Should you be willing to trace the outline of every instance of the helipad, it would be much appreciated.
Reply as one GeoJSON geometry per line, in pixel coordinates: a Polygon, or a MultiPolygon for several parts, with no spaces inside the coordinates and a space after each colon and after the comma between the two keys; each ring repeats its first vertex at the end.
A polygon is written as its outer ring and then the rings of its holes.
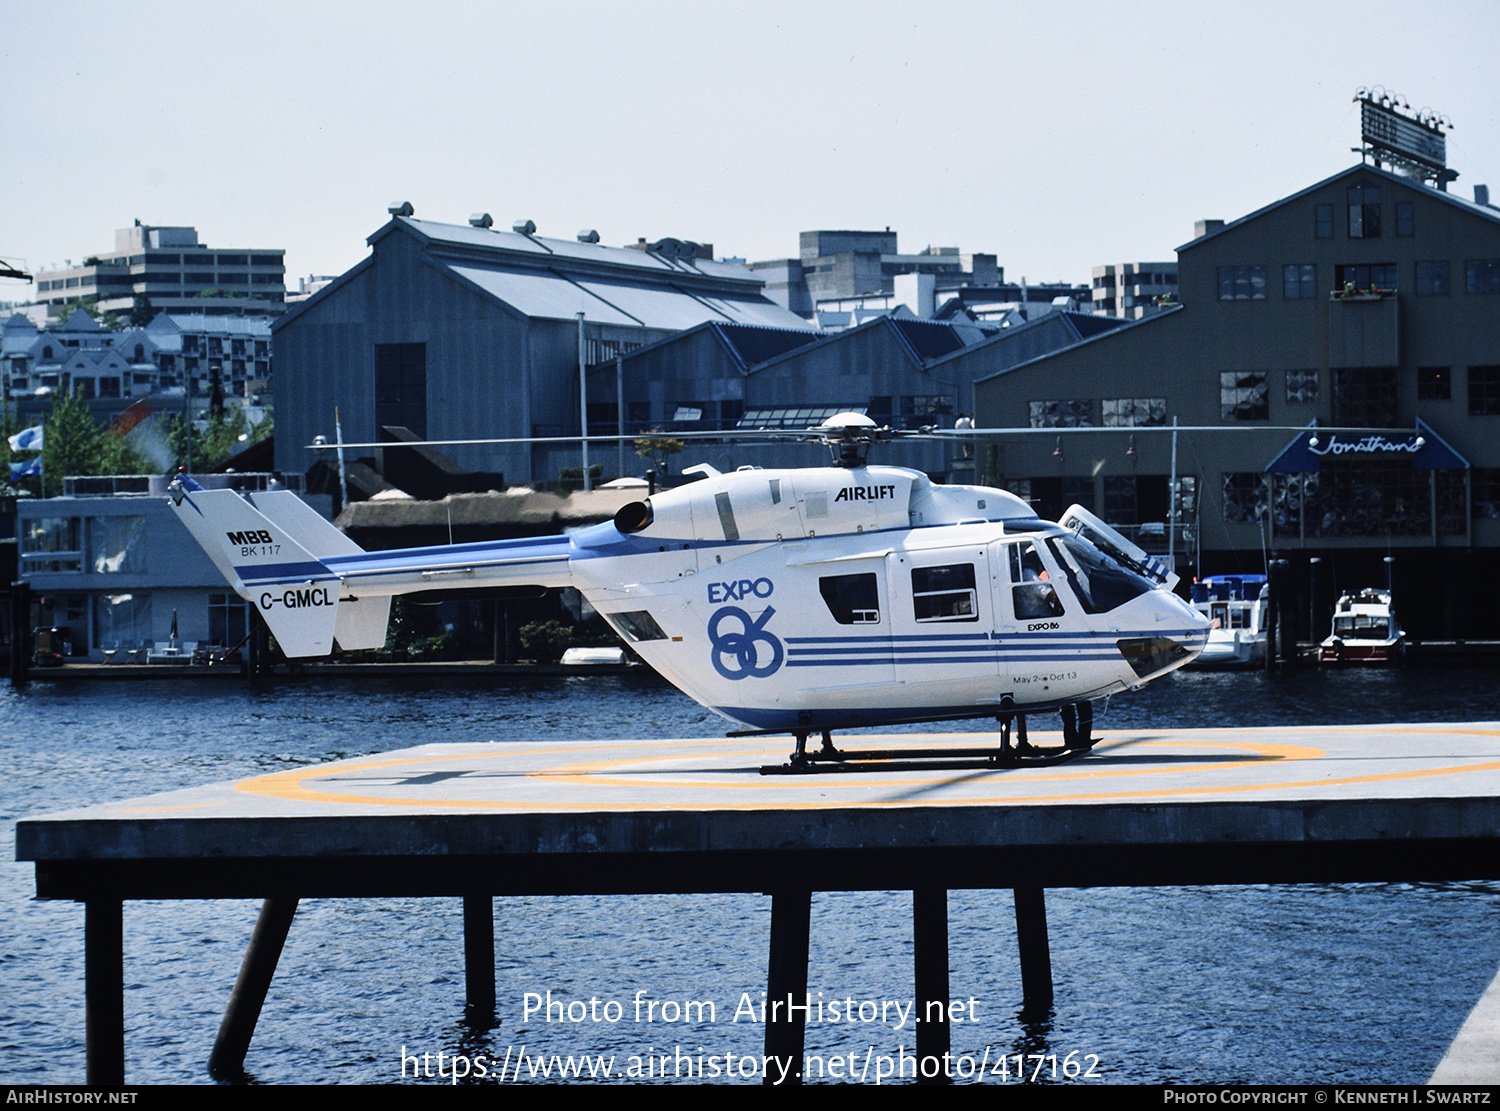
{"type": "MultiPolygon", "coordinates": [[[[770,995],[806,984],[806,899],[812,890],[909,888],[918,892],[918,964],[940,953],[920,991],[946,995],[946,889],[1014,887],[1038,916],[1020,926],[1023,955],[1038,986],[1047,968],[1041,889],[1068,886],[1500,878],[1500,723],[1102,732],[1092,754],[1063,765],[1004,770],[970,762],[876,764],[809,775],[761,776],[760,767],[786,759],[791,741],[778,737],[425,746],[56,814],[18,824],[18,858],[36,861],[39,897],[80,899],[88,905],[90,1076],[122,1076],[118,1025],[120,900],[149,898],[266,897],[266,909],[237,991],[253,1003],[241,1041],[247,1044],[264,987],[299,897],[461,894],[469,910],[470,1001],[494,993],[490,899],[495,895],[629,892],[766,891],[774,893],[770,995]]],[[[983,733],[837,737],[842,748],[947,748],[999,744],[983,733]]],[[[768,1051],[794,1051],[802,1036],[799,1023],[767,1029],[768,1051]]],[[[1061,738],[1032,735],[1034,744],[1059,744],[1061,738]]]]}

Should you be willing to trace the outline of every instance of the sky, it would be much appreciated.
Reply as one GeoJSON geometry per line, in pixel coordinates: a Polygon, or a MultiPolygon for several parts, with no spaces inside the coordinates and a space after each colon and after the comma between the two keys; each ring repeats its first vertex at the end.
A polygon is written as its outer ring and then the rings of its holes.
{"type": "MultiPolygon", "coordinates": [[[[0,257],[34,270],[114,249],[114,229],[132,224],[193,225],[209,247],[285,249],[288,276],[337,274],[360,262],[391,201],[411,201],[419,218],[458,223],[483,210],[501,227],[530,218],[543,236],[569,237],[592,227],[609,246],[669,236],[713,244],[719,257],[795,258],[800,230],[893,228],[905,253],[939,245],[996,254],[1008,280],[1087,282],[1096,264],[1170,259],[1202,217],[1234,219],[1352,165],[1360,136],[1355,88],[1379,85],[1449,116],[1448,163],[1461,174],[1452,191],[1471,198],[1473,183],[1500,184],[1495,57],[1500,46],[1500,5],[1472,2],[1094,4],[808,0],[495,3],[435,2],[80,3],[1,0],[0,257]]],[[[0,280],[0,300],[28,300],[31,286],[0,280]]]]}

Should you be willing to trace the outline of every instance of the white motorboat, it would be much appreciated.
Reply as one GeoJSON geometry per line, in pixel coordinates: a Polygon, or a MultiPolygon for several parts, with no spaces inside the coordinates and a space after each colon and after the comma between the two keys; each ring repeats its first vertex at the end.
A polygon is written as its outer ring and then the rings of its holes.
{"type": "Polygon", "coordinates": [[[1399,662],[1404,653],[1405,637],[1392,608],[1391,593],[1387,590],[1368,588],[1340,597],[1335,607],[1331,634],[1320,644],[1319,661],[1326,664],[1389,664],[1399,662]]]}
{"type": "Polygon", "coordinates": [[[1209,618],[1211,623],[1207,644],[1202,653],[1189,666],[1196,668],[1254,667],[1264,663],[1266,649],[1269,590],[1266,576],[1262,574],[1208,576],[1192,584],[1192,606],[1209,618]]]}

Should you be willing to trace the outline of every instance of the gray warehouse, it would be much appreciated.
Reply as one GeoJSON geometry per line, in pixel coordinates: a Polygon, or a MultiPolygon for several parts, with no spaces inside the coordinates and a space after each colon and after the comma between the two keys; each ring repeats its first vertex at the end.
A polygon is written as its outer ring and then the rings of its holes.
{"type": "MultiPolygon", "coordinates": [[[[588,364],[611,362],[616,355],[709,321],[806,330],[805,321],[761,296],[761,281],[741,265],[712,261],[710,248],[670,239],[626,249],[602,246],[593,232],[568,240],[539,237],[528,221],[509,231],[493,229],[487,215],[458,226],[411,218],[409,206],[401,206],[368,240],[372,255],[277,321],[277,469],[304,473],[317,457],[307,446],[320,433],[333,440],[335,406],[348,442],[374,441],[380,426],[403,425],[430,439],[518,438],[579,433],[579,312],[584,315],[582,351],[588,364]]],[[[510,483],[556,478],[541,468],[527,445],[453,448],[450,454],[469,471],[503,472],[510,483]]]]}

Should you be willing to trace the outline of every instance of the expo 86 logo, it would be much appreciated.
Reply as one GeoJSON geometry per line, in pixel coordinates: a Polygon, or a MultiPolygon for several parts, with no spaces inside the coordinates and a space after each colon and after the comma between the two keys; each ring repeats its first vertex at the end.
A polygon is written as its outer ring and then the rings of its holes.
{"type": "Polygon", "coordinates": [[[716,611],[709,622],[707,632],[711,642],[711,661],[716,671],[726,679],[737,680],[749,677],[761,678],[770,676],[778,670],[784,660],[784,649],[779,639],[763,628],[776,611],[768,605],[758,619],[752,619],[745,610],[734,606],[726,606],[716,611]]]}

